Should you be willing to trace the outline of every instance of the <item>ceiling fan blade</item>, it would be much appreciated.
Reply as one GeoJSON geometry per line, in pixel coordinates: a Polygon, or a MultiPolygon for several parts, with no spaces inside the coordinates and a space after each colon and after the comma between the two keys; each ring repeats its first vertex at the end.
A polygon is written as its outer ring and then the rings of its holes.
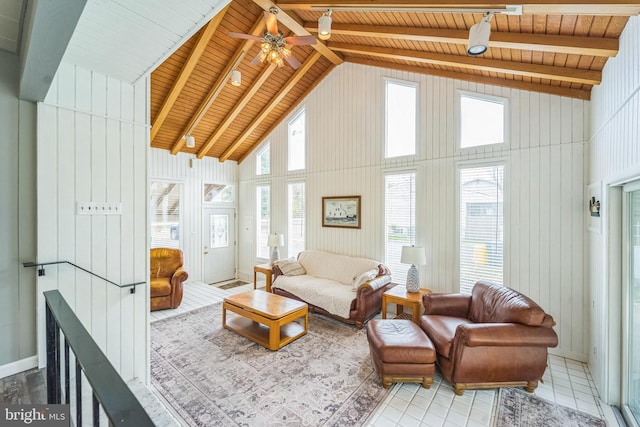
{"type": "Polygon", "coordinates": [[[228,35],[229,37],[242,39],[246,39],[260,41],[261,37],[249,34],[240,33],[234,32],[229,32],[228,35]]]}
{"type": "Polygon", "coordinates": [[[317,41],[316,37],[312,35],[309,35],[305,36],[293,36],[287,37],[284,39],[286,44],[291,45],[314,45],[318,42],[317,41]]]}
{"type": "Polygon", "coordinates": [[[277,20],[277,18],[275,14],[267,11],[264,12],[265,16],[265,20],[266,26],[268,32],[275,36],[278,35],[277,20]]]}
{"type": "Polygon", "coordinates": [[[250,62],[250,64],[255,65],[257,65],[261,63],[259,56],[261,54],[257,54],[250,62]]]}
{"type": "Polygon", "coordinates": [[[281,55],[289,64],[293,69],[297,69],[301,66],[301,62],[298,60],[293,56],[286,57],[283,55],[281,55]]]}

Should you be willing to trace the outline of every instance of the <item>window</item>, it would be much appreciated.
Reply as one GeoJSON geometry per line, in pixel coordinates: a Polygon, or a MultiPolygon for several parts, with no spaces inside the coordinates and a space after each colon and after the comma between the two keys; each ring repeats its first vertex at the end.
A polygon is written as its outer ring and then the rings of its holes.
{"type": "Polygon", "coordinates": [[[234,186],[227,184],[205,183],[203,185],[203,203],[234,203],[234,186]]]}
{"type": "Polygon", "coordinates": [[[297,257],[298,253],[305,249],[305,232],[306,228],[305,221],[305,183],[301,182],[297,183],[292,183],[288,184],[288,253],[289,256],[297,257]]]}
{"type": "Polygon", "coordinates": [[[268,238],[270,227],[270,185],[262,185],[256,187],[256,202],[257,210],[256,217],[257,219],[256,256],[260,258],[270,259],[270,254],[268,246],[268,238]]]}
{"type": "Polygon", "coordinates": [[[406,82],[397,82],[386,80],[386,103],[385,114],[386,118],[385,141],[385,158],[413,155],[416,153],[416,110],[417,85],[406,82]]]}
{"type": "Polygon", "coordinates": [[[180,248],[181,224],[181,187],[180,183],[161,181],[152,181],[151,184],[151,248],[159,247],[180,248]]]}
{"type": "Polygon", "coordinates": [[[470,294],[475,281],[482,280],[503,284],[503,185],[504,165],[489,166],[460,169],[460,240],[459,244],[460,258],[460,293],[470,294]]]}
{"type": "Polygon", "coordinates": [[[270,144],[268,141],[263,148],[259,150],[256,156],[256,175],[261,175],[270,174],[270,144]]]}
{"type": "Polygon", "coordinates": [[[460,92],[460,148],[468,148],[494,144],[502,144],[505,140],[505,131],[506,99],[485,95],[460,92]]]}
{"type": "Polygon", "coordinates": [[[385,175],[385,263],[393,273],[393,282],[405,285],[408,270],[410,266],[400,262],[402,249],[403,246],[412,246],[415,242],[415,172],[385,175]]]}
{"type": "Polygon", "coordinates": [[[303,110],[296,116],[295,116],[288,126],[288,169],[289,171],[305,169],[305,110],[303,110]]]}

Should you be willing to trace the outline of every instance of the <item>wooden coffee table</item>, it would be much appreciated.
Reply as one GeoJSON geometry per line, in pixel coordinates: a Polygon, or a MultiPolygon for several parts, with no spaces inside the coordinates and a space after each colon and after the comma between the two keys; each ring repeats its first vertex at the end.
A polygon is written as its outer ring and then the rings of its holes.
{"type": "Polygon", "coordinates": [[[306,303],[260,290],[251,291],[230,296],[224,299],[222,311],[222,323],[224,327],[273,351],[278,350],[296,339],[306,334],[308,330],[308,307],[306,303]],[[237,314],[227,321],[226,310],[232,311],[237,314]],[[293,321],[304,316],[304,327],[293,321]]]}

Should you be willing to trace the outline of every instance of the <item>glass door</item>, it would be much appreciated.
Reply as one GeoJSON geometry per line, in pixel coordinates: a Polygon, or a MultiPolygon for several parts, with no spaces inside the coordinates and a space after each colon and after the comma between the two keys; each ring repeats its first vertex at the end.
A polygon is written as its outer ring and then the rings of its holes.
{"type": "Polygon", "coordinates": [[[640,425],[640,182],[636,182],[625,186],[625,191],[628,195],[627,202],[628,209],[627,234],[629,252],[628,265],[628,284],[625,294],[625,302],[627,314],[626,331],[626,344],[623,373],[623,413],[630,425],[640,425]]]}

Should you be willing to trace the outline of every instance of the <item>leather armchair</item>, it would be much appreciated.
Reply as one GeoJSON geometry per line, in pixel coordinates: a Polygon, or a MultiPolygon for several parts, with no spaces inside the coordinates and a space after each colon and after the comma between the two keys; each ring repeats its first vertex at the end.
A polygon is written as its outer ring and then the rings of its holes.
{"type": "Polygon", "coordinates": [[[485,282],[476,282],[470,296],[459,294],[428,294],[423,296],[424,312],[420,325],[436,347],[437,361],[444,378],[452,384],[457,395],[462,395],[466,389],[524,386],[526,391],[533,393],[547,366],[547,348],[557,346],[558,337],[552,328],[555,324],[554,319],[529,298],[510,288],[485,282]]]}
{"type": "Polygon", "coordinates": [[[153,248],[150,252],[150,309],[152,311],[170,308],[176,308],[180,305],[183,295],[183,283],[188,277],[187,272],[183,270],[183,254],[180,249],[160,248],[153,248]]]}

